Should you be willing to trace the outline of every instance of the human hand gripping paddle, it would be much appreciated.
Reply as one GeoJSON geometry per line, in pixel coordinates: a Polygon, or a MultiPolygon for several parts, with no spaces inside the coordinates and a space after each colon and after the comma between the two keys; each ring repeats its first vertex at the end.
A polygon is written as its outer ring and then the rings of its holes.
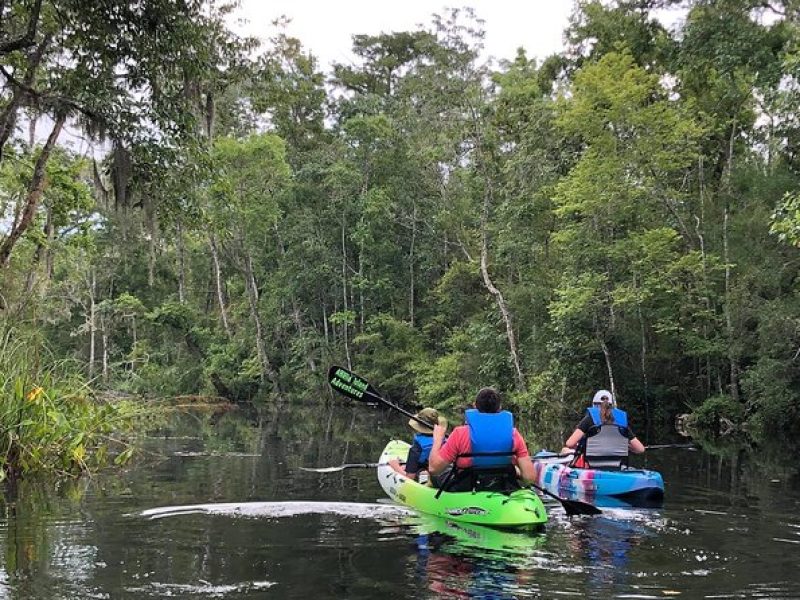
{"type": "MultiPolygon", "coordinates": [[[[331,387],[345,396],[354,400],[367,403],[372,402],[379,402],[403,414],[429,428],[433,430],[433,424],[429,423],[410,412],[380,396],[377,392],[366,380],[342,367],[332,366],[329,370],[328,376],[331,387]]],[[[568,516],[579,515],[597,515],[603,512],[595,506],[581,501],[564,499],[534,484],[530,484],[536,489],[560,502],[568,516]]],[[[327,467],[333,471],[349,468],[346,464],[339,467],[327,467]]]]}

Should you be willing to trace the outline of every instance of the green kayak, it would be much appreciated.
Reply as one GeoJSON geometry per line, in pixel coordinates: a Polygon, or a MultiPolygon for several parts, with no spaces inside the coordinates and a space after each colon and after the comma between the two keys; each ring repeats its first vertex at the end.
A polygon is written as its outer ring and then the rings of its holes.
{"type": "Polygon", "coordinates": [[[380,457],[377,472],[380,485],[393,501],[423,513],[440,517],[459,523],[468,523],[492,527],[520,529],[541,529],[547,521],[547,514],[539,495],[528,489],[521,489],[508,494],[496,492],[443,492],[436,499],[437,489],[410,479],[396,472],[387,464],[390,459],[397,459],[405,463],[410,446],[407,442],[392,439],[385,447],[380,457]]]}

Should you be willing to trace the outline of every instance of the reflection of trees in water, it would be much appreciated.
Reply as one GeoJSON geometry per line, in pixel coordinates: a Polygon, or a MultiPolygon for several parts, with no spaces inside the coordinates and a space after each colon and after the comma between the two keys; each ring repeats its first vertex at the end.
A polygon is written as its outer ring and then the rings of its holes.
{"type": "Polygon", "coordinates": [[[695,440],[700,451],[672,450],[654,452],[647,460],[664,467],[662,471],[667,487],[667,494],[669,498],[672,481],[678,482],[681,487],[689,487],[692,495],[722,494],[732,502],[737,502],[745,497],[757,496],[768,502],[777,495],[796,494],[800,484],[800,466],[795,459],[799,450],[797,443],[777,439],[762,442],[755,446],[752,440],[730,436],[723,438],[695,440]]]}
{"type": "Polygon", "coordinates": [[[622,519],[598,517],[578,522],[570,532],[568,543],[574,554],[584,560],[587,579],[586,589],[595,590],[602,587],[618,587],[622,589],[629,589],[628,580],[630,572],[631,550],[642,542],[644,538],[653,534],[643,523],[622,519]]]}
{"type": "Polygon", "coordinates": [[[0,578],[20,598],[40,596],[42,591],[52,587],[59,587],[66,590],[70,583],[90,578],[95,568],[96,548],[90,545],[77,546],[72,542],[83,526],[80,520],[62,517],[64,506],[68,506],[72,514],[79,512],[80,502],[91,483],[89,479],[60,481],[30,479],[19,482],[12,488],[5,488],[0,505],[3,519],[7,524],[0,570],[5,576],[0,578]],[[57,563],[70,575],[69,579],[63,578],[63,573],[51,573],[51,565],[57,555],[57,563]]]}
{"type": "MultiPolygon", "coordinates": [[[[159,431],[153,432],[137,462],[123,472],[104,472],[91,479],[64,482],[23,480],[12,494],[6,493],[2,500],[2,514],[7,524],[0,573],[0,580],[20,597],[47,597],[47,590],[79,589],[82,581],[102,580],[105,570],[96,565],[119,565],[134,557],[126,539],[128,525],[145,533],[158,527],[149,523],[128,524],[121,513],[157,506],[229,501],[322,499],[353,500],[355,489],[367,482],[375,487],[375,499],[381,496],[373,471],[322,476],[298,472],[298,466],[339,464],[344,457],[373,462],[390,436],[403,434],[404,423],[393,415],[359,405],[282,402],[256,410],[241,406],[238,410],[215,413],[178,414],[159,431]],[[86,490],[95,496],[108,496],[108,503],[82,503],[86,490]],[[94,511],[94,505],[113,508],[94,511]]],[[[134,570],[157,573],[165,581],[180,581],[188,574],[211,577],[211,570],[220,568],[219,544],[235,534],[238,540],[229,540],[232,548],[246,537],[263,535],[263,531],[253,526],[232,528],[216,518],[187,517],[192,523],[192,539],[197,542],[197,552],[186,553],[168,544],[157,544],[146,558],[137,555],[134,570]]],[[[253,538],[250,548],[260,543],[253,538]]]]}

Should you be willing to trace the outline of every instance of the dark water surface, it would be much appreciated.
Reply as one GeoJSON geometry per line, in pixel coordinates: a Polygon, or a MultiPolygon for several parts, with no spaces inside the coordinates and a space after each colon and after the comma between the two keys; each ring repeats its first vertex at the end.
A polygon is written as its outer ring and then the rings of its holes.
{"type": "Polygon", "coordinates": [[[122,598],[485,598],[800,598],[800,483],[797,471],[759,454],[741,452],[728,459],[685,450],[651,451],[645,465],[662,471],[666,484],[666,506],[657,510],[605,509],[602,517],[567,519],[558,505],[551,505],[551,519],[543,535],[523,535],[455,525],[413,515],[385,503],[373,470],[351,470],[325,475],[302,472],[297,467],[375,461],[387,438],[405,434],[402,417],[338,403],[333,407],[283,407],[255,417],[236,412],[213,416],[186,416],[147,442],[146,461],[124,472],[63,484],[25,482],[14,496],[5,496],[0,527],[0,597],[25,599],[122,598]]]}

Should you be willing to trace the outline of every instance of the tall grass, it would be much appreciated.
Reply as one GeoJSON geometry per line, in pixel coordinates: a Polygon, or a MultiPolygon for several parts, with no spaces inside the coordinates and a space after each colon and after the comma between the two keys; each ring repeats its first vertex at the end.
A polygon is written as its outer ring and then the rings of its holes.
{"type": "Polygon", "coordinates": [[[103,466],[112,456],[118,464],[130,458],[132,450],[118,435],[131,430],[140,409],[132,402],[108,403],[97,400],[92,390],[73,363],[52,357],[34,333],[27,333],[0,323],[0,480],[15,480],[32,473],[50,473],[60,475],[76,475],[103,466]]]}

